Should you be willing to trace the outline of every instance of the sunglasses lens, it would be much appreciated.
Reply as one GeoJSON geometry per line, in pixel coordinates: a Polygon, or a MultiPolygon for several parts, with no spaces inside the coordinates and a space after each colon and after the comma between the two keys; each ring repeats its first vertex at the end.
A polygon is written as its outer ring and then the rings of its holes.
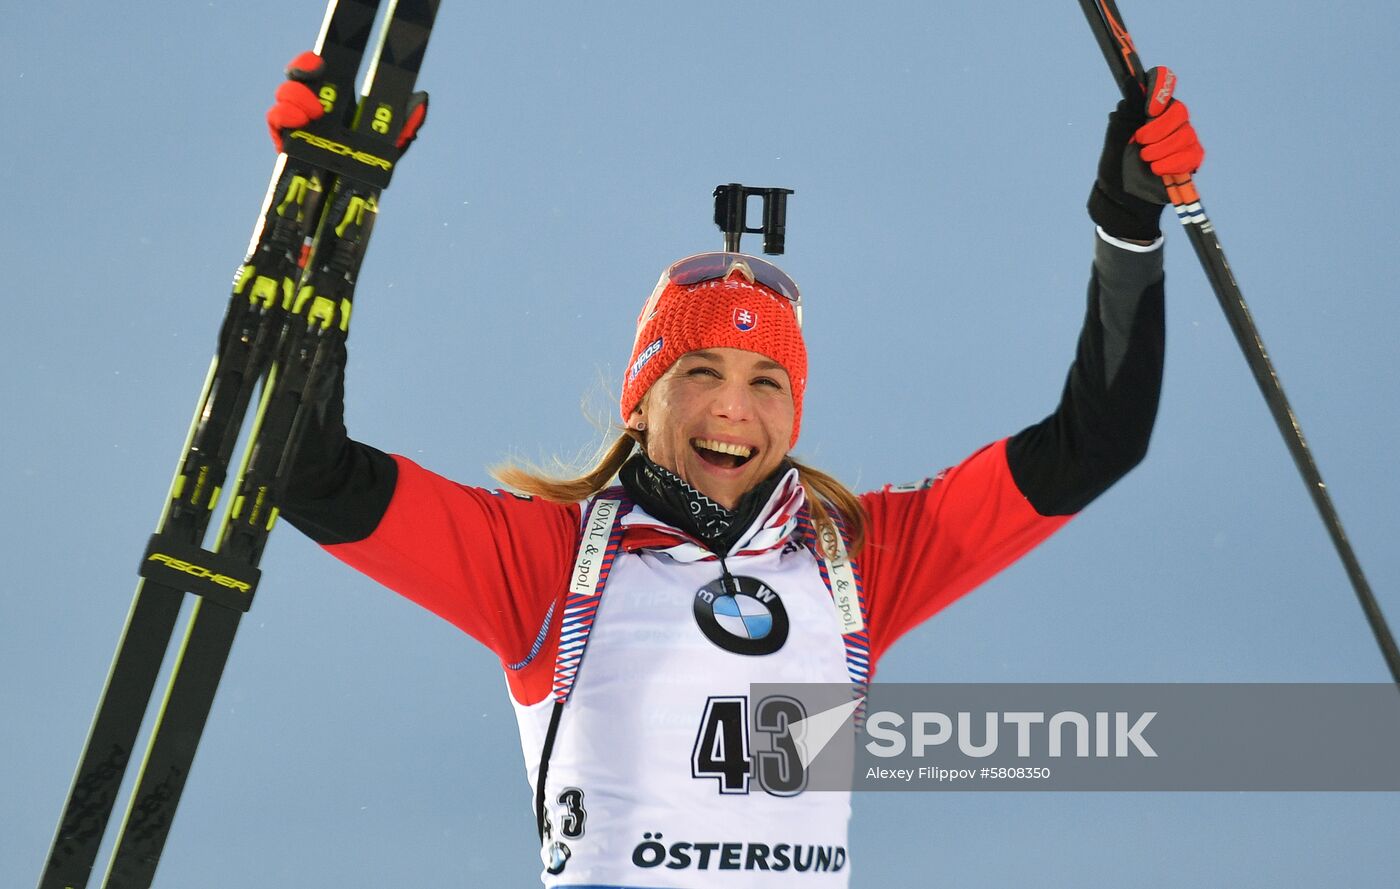
{"type": "Polygon", "coordinates": [[[694,256],[678,261],[667,272],[664,279],[683,285],[687,285],[725,278],[737,268],[747,278],[777,292],[782,296],[797,304],[800,300],[799,291],[794,281],[778,267],[759,258],[741,254],[727,253],[709,253],[694,256]]]}
{"type": "Polygon", "coordinates": [[[704,254],[679,261],[667,272],[667,278],[672,282],[685,286],[725,277],[731,270],[735,263],[732,257],[724,254],[704,254]]]}

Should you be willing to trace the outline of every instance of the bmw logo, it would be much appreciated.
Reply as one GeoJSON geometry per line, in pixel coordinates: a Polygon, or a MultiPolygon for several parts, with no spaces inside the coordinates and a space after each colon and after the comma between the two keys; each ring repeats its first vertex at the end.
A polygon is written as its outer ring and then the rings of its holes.
{"type": "Polygon", "coordinates": [[[698,625],[707,638],[724,650],[740,655],[766,655],[778,651],[786,641],[789,625],[785,608],[775,591],[761,581],[747,576],[725,576],[710,582],[696,592],[693,604],[693,611],[698,625]]]}

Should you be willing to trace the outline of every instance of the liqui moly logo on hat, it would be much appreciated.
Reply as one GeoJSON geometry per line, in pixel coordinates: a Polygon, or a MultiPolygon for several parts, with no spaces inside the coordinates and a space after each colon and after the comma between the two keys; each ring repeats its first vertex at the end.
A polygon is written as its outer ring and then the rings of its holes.
{"type": "Polygon", "coordinates": [[[630,369],[628,378],[629,382],[635,379],[644,367],[654,356],[660,352],[664,341],[664,337],[659,337],[645,348],[640,354],[630,369]]]}
{"type": "Polygon", "coordinates": [[[758,316],[756,312],[747,308],[735,307],[733,310],[732,318],[734,326],[740,331],[746,332],[755,328],[758,322],[758,316]]]}

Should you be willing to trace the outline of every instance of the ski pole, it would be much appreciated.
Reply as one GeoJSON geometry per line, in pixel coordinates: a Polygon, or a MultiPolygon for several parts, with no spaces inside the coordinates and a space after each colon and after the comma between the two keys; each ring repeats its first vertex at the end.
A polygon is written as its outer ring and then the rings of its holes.
{"type": "MultiPolygon", "coordinates": [[[[1343,526],[1264,346],[1241,291],[1234,278],[1218,238],[1204,210],[1190,174],[1163,176],[1166,191],[1197,255],[1264,398],[1330,536],[1394,680],[1400,686],[1400,652],[1345,533],[1343,526]]],[[[1147,88],[1143,67],[1114,0],[1078,0],[1125,100],[1141,100],[1147,88]]]]}

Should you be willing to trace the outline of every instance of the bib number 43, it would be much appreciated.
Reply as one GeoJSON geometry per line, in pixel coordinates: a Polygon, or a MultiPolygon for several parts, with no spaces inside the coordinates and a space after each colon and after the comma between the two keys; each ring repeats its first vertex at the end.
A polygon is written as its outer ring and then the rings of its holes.
{"type": "Polygon", "coordinates": [[[807,777],[791,728],[807,717],[802,703],[787,696],[771,696],[759,701],[754,711],[754,729],[769,738],[768,749],[752,754],[749,748],[749,708],[747,696],[715,696],[708,699],[702,715],[692,755],[692,776],[697,779],[716,779],[720,794],[747,794],[754,779],[763,791],[776,796],[794,796],[806,789],[807,777]]]}

